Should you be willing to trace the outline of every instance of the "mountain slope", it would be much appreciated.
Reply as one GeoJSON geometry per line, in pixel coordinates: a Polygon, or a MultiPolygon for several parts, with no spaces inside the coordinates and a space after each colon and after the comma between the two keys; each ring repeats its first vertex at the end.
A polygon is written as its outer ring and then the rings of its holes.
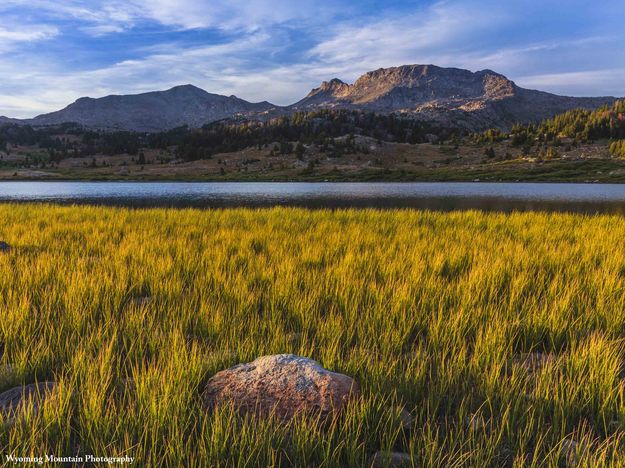
{"type": "Polygon", "coordinates": [[[423,119],[430,119],[463,126],[472,130],[477,130],[495,126],[505,128],[519,122],[536,122],[577,107],[592,109],[616,101],[613,97],[590,98],[579,98],[559,96],[553,94],[521,88],[501,74],[488,70],[475,72],[454,68],[443,68],[431,65],[407,65],[399,67],[381,69],[363,74],[352,86],[337,79],[324,83],[318,88],[312,90],[306,98],[291,106],[292,110],[310,110],[320,108],[336,108],[363,109],[379,112],[399,112],[423,119]]]}
{"type": "Polygon", "coordinates": [[[36,126],[55,125],[68,122],[74,122],[89,128],[157,132],[185,125],[196,127],[218,120],[235,117],[262,119],[304,111],[326,108],[365,110],[380,113],[398,113],[410,118],[439,122],[444,125],[459,126],[474,132],[494,127],[506,130],[516,123],[530,123],[537,122],[575,108],[595,109],[616,100],[611,97],[587,98],[566,97],[522,88],[501,74],[488,70],[475,72],[454,68],[443,68],[431,65],[407,65],[398,67],[374,70],[363,75],[352,85],[337,79],[322,83],[299,102],[287,107],[275,106],[267,102],[251,103],[233,96],[228,97],[209,93],[191,85],[178,86],[166,91],[122,96],[115,95],[97,99],[81,98],[64,109],[27,120],[0,118],[0,123],[23,123],[36,126]]]}
{"type": "Polygon", "coordinates": [[[89,98],[81,98],[60,111],[38,116],[24,122],[33,125],[54,125],[67,122],[75,122],[90,128],[131,130],[148,132],[161,131],[185,125],[192,127],[199,127],[207,123],[225,118],[262,112],[270,109],[275,106],[267,102],[251,103],[233,96],[228,97],[209,93],[191,85],[184,85],[160,92],[152,92],[135,95],[113,95],[97,99],[89,98]]]}

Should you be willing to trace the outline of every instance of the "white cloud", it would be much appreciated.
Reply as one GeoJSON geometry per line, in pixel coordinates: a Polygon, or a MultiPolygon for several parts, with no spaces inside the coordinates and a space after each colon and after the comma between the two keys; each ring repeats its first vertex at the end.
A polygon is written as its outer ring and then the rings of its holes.
{"type": "Polygon", "coordinates": [[[309,57],[342,68],[358,68],[360,72],[374,68],[410,63],[433,63],[445,65],[453,65],[462,59],[467,37],[482,33],[492,25],[500,25],[507,20],[504,13],[494,11],[488,12],[471,9],[448,2],[439,2],[428,9],[401,17],[386,18],[362,24],[342,25],[337,27],[332,37],[321,42],[309,52],[309,57]],[[446,50],[443,55],[440,50],[446,50]]]}
{"type": "Polygon", "coordinates": [[[3,0],[0,11],[12,7],[34,8],[56,18],[69,18],[89,23],[82,30],[98,35],[117,32],[130,28],[140,21],[150,20],[165,25],[184,29],[211,28],[226,30],[245,30],[249,31],[289,21],[309,21],[318,22],[330,18],[332,14],[350,8],[337,0],[300,0],[296,2],[289,0],[92,0],[3,0]]]}
{"type": "Polygon", "coordinates": [[[10,29],[0,26],[0,41],[15,42],[30,42],[52,38],[58,34],[58,29],[54,28],[54,27],[42,25],[43,26],[30,26],[20,27],[20,29],[10,29]]]}

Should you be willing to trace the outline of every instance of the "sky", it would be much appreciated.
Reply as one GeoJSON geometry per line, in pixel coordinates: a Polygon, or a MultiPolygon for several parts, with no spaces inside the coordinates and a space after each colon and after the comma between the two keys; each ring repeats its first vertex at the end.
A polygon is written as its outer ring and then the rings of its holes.
{"type": "Polygon", "coordinates": [[[83,96],[99,97],[111,94],[127,94],[166,89],[183,84],[192,84],[214,93],[237,96],[252,101],[266,100],[281,105],[292,104],[323,81],[337,77],[349,83],[368,70],[406,64],[430,64],[476,70],[490,69],[504,74],[521,86],[574,96],[625,95],[625,7],[622,0],[583,1],[579,0],[447,0],[439,1],[371,0],[0,0],[0,115],[23,118],[57,110],[83,96]]]}

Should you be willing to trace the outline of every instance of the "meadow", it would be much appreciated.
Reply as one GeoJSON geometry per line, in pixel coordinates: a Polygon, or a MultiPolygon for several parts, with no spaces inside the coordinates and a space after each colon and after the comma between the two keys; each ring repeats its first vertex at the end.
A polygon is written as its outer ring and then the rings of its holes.
{"type": "Polygon", "coordinates": [[[28,411],[22,419],[0,427],[0,454],[30,454],[135,456],[137,466],[364,466],[376,450],[410,452],[416,466],[612,466],[625,464],[625,217],[535,213],[423,212],[404,210],[307,210],[295,208],[206,210],[133,209],[5,204],[0,205],[0,237],[14,248],[0,255],[0,393],[23,383],[51,380],[58,384],[41,411],[28,411]],[[362,396],[331,424],[320,425],[303,416],[287,424],[271,419],[240,417],[227,407],[209,413],[202,407],[201,393],[207,380],[218,371],[266,354],[292,353],[313,358],[325,367],[354,377],[362,386],[362,396]],[[412,419],[407,425],[401,410],[409,411],[412,419]]]}

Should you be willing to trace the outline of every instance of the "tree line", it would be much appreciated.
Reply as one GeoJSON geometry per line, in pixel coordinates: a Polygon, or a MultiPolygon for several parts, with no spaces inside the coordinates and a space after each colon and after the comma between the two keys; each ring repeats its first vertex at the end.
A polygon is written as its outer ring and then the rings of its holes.
{"type": "Polygon", "coordinates": [[[436,124],[392,115],[384,115],[371,112],[340,110],[317,110],[309,112],[301,112],[264,121],[230,119],[208,124],[200,128],[181,127],[159,133],[115,132],[98,131],[85,129],[75,124],[68,124],[51,128],[33,128],[25,125],[7,124],[0,127],[0,152],[5,146],[9,152],[12,145],[36,145],[47,150],[53,161],[67,157],[85,157],[97,154],[111,155],[120,154],[139,155],[142,149],[155,149],[172,151],[177,158],[188,160],[206,159],[218,153],[233,152],[255,146],[280,154],[301,153],[304,144],[315,144],[338,156],[344,152],[361,150],[355,146],[353,135],[363,135],[379,140],[414,144],[428,141],[433,134],[442,139],[458,136],[460,131],[442,127],[436,124]],[[343,141],[336,141],[338,137],[351,136],[343,141]],[[60,135],[74,135],[80,138],[69,138],[60,135]]]}

